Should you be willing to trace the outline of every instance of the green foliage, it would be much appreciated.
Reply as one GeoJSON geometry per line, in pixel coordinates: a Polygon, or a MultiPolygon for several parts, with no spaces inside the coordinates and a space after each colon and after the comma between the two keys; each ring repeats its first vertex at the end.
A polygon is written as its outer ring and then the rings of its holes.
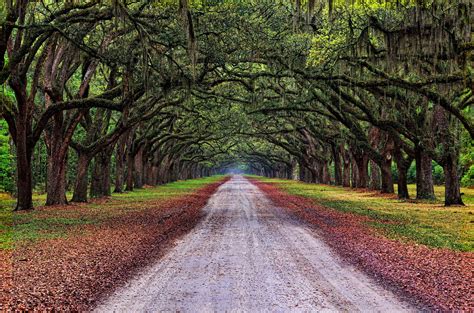
{"type": "Polygon", "coordinates": [[[461,146],[460,163],[462,170],[462,175],[461,182],[463,186],[470,187],[474,186],[474,141],[470,139],[467,133],[463,133],[461,140],[461,146]]]}
{"type": "Polygon", "coordinates": [[[11,153],[10,142],[10,138],[8,133],[7,124],[4,120],[0,120],[0,191],[13,192],[15,187],[13,167],[12,165],[13,157],[11,153]]]}
{"type": "Polygon", "coordinates": [[[444,183],[445,178],[443,168],[438,164],[434,162],[432,162],[432,170],[433,180],[435,184],[440,185],[444,183]]]}
{"type": "Polygon", "coordinates": [[[410,183],[415,183],[416,181],[416,166],[415,162],[412,162],[408,170],[407,175],[407,181],[410,183]]]}
{"type": "Polygon", "coordinates": [[[474,164],[472,165],[471,165],[464,175],[461,180],[462,185],[465,186],[470,187],[474,186],[474,164]]]}

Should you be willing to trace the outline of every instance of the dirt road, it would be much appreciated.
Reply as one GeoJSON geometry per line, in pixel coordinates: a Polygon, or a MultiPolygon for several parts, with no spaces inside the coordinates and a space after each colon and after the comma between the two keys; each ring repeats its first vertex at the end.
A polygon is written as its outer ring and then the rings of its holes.
{"type": "Polygon", "coordinates": [[[317,235],[302,223],[288,216],[281,210],[273,206],[261,191],[241,176],[234,176],[213,195],[205,209],[207,216],[195,229],[178,242],[168,254],[126,286],[120,289],[97,308],[97,312],[190,311],[331,311],[399,312],[414,310],[408,304],[404,303],[357,269],[341,261],[322,241],[317,235]]]}

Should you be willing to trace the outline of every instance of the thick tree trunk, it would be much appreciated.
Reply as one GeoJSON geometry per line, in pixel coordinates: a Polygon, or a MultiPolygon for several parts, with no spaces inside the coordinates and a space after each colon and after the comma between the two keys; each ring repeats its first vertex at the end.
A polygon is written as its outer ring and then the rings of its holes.
{"type": "Polygon", "coordinates": [[[111,154],[112,150],[108,151],[104,151],[99,153],[95,158],[92,181],[91,185],[90,194],[91,197],[97,198],[109,196],[111,195],[110,190],[110,164],[111,154]]]}
{"type": "Polygon", "coordinates": [[[322,164],[322,183],[325,184],[330,184],[331,182],[331,178],[329,170],[328,162],[327,161],[322,164]]]}
{"type": "Polygon", "coordinates": [[[144,146],[140,147],[134,159],[135,163],[134,164],[134,187],[137,188],[142,188],[143,186],[143,162],[144,146]]]}
{"type": "Polygon", "coordinates": [[[369,185],[370,189],[375,190],[380,190],[381,188],[381,181],[380,168],[375,161],[371,160],[370,161],[370,183],[369,185]]]}
{"type": "Polygon", "coordinates": [[[91,157],[85,153],[79,152],[77,168],[75,185],[73,195],[72,202],[87,202],[88,176],[88,170],[91,159],[91,157]]]}
{"type": "Polygon", "coordinates": [[[160,183],[160,184],[164,184],[168,182],[169,172],[169,156],[166,155],[162,160],[159,166],[158,179],[160,183]]]}
{"type": "Polygon", "coordinates": [[[128,153],[127,156],[127,166],[126,185],[126,191],[133,191],[134,186],[133,185],[133,176],[135,160],[134,161],[134,156],[132,153],[128,153]]]}
{"type": "MultiPolygon", "coordinates": [[[[15,93],[18,111],[16,113],[16,119],[14,125],[16,136],[15,144],[17,157],[16,159],[17,169],[17,201],[15,210],[17,211],[33,209],[32,198],[32,157],[34,146],[37,142],[32,142],[31,137],[31,114],[34,104],[30,103],[27,99],[26,76],[20,76],[14,75],[10,77],[9,83],[15,93]]],[[[9,124],[10,135],[12,132],[11,125],[9,124]]]]}
{"type": "Polygon", "coordinates": [[[107,152],[105,160],[104,158],[105,163],[103,164],[104,166],[102,170],[102,181],[101,179],[102,186],[101,191],[102,189],[102,196],[106,197],[111,196],[111,179],[110,181],[111,174],[110,172],[111,154],[107,152]]]}
{"type": "Polygon", "coordinates": [[[62,116],[56,116],[54,119],[52,129],[45,135],[45,139],[47,146],[48,155],[47,176],[47,185],[46,189],[47,193],[46,205],[63,205],[67,204],[66,193],[66,175],[68,143],[70,138],[67,136],[63,135],[64,129],[62,118],[62,116]]]}
{"type": "Polygon", "coordinates": [[[415,149],[416,167],[416,183],[417,199],[425,199],[434,200],[435,198],[433,181],[432,174],[432,158],[418,147],[415,149]]]}
{"type": "Polygon", "coordinates": [[[119,140],[116,149],[115,168],[115,172],[114,193],[119,193],[123,192],[124,178],[124,164],[126,160],[126,155],[125,148],[127,140],[129,136],[129,132],[125,132],[119,140]]]}
{"type": "Polygon", "coordinates": [[[401,199],[409,199],[409,195],[408,186],[407,176],[408,168],[406,167],[401,167],[397,165],[398,173],[398,179],[397,183],[398,189],[398,198],[401,199]]]}
{"type": "Polygon", "coordinates": [[[102,174],[103,176],[102,169],[102,165],[100,161],[100,157],[96,155],[93,165],[90,190],[90,197],[93,198],[100,198],[102,195],[102,174]]]}
{"type": "Polygon", "coordinates": [[[306,166],[304,165],[303,164],[300,168],[300,180],[304,182],[309,182],[308,177],[308,170],[306,166]]]}
{"type": "Polygon", "coordinates": [[[63,205],[67,204],[66,193],[66,157],[60,152],[54,149],[48,157],[47,180],[47,194],[46,205],[63,205]]]}
{"type": "Polygon", "coordinates": [[[408,182],[408,170],[412,161],[412,158],[408,158],[407,160],[404,158],[400,149],[395,149],[394,152],[395,161],[397,166],[398,178],[397,182],[398,190],[398,197],[401,199],[409,199],[408,182]]]}
{"type": "Polygon", "coordinates": [[[384,193],[394,193],[394,186],[392,173],[391,168],[392,161],[391,158],[389,159],[386,158],[381,167],[380,166],[381,172],[381,192],[384,193]]]}
{"type": "Polygon", "coordinates": [[[319,169],[317,165],[318,164],[313,163],[311,167],[308,167],[309,171],[308,175],[309,181],[307,182],[314,183],[318,183],[319,181],[318,177],[319,175],[319,169]]]}
{"type": "Polygon", "coordinates": [[[151,165],[151,163],[149,160],[145,160],[143,166],[143,184],[146,185],[153,185],[150,183],[152,179],[151,165]]]}
{"type": "Polygon", "coordinates": [[[354,158],[357,169],[357,177],[356,186],[354,187],[361,188],[367,188],[368,184],[368,158],[366,154],[362,153],[363,154],[355,155],[354,158]]]}
{"type": "Polygon", "coordinates": [[[170,182],[174,182],[178,180],[178,165],[179,161],[171,161],[170,163],[169,180],[170,182]]]}
{"type": "Polygon", "coordinates": [[[356,162],[354,158],[352,156],[351,161],[351,184],[352,188],[356,188],[357,187],[358,175],[358,171],[356,162]]]}
{"type": "Polygon", "coordinates": [[[149,179],[150,180],[146,183],[153,186],[157,185],[158,181],[158,175],[159,167],[154,163],[155,164],[151,165],[151,173],[149,179]]]}
{"type": "Polygon", "coordinates": [[[123,160],[116,160],[114,188],[114,193],[122,193],[123,191],[124,171],[124,164],[123,160]]]}
{"type": "Polygon", "coordinates": [[[349,154],[342,145],[341,147],[341,151],[343,164],[342,181],[342,186],[345,187],[349,187],[351,186],[350,182],[351,178],[351,159],[349,154]]]}
{"type": "Polygon", "coordinates": [[[32,198],[32,178],[31,157],[31,153],[28,148],[26,136],[26,132],[24,133],[22,132],[26,130],[17,126],[17,137],[16,148],[17,156],[16,160],[17,168],[17,202],[15,210],[17,211],[24,210],[29,210],[33,209],[32,198]]]}
{"type": "Polygon", "coordinates": [[[433,118],[434,132],[437,136],[437,140],[443,148],[442,150],[443,154],[441,158],[440,162],[443,167],[445,179],[445,206],[456,205],[464,205],[461,197],[460,186],[458,171],[459,145],[460,145],[458,136],[455,132],[450,121],[449,113],[438,104],[435,108],[433,118]]]}
{"type": "Polygon", "coordinates": [[[456,205],[464,205],[461,197],[459,177],[457,167],[457,157],[450,154],[445,162],[443,167],[444,171],[445,181],[445,206],[456,205]]]}

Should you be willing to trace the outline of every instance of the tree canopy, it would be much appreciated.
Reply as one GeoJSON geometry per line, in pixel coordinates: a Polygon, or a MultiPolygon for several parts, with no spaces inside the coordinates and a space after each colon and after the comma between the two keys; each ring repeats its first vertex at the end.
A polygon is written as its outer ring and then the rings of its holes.
{"type": "MultiPolygon", "coordinates": [[[[448,6],[442,0],[281,0],[277,1],[221,0],[132,1],[126,0],[43,1],[9,0],[0,5],[0,67],[2,132],[7,126],[13,149],[0,154],[0,178],[15,171],[19,210],[32,208],[31,191],[44,185],[48,204],[66,204],[66,190],[73,190],[72,201],[87,201],[88,196],[97,197],[109,195],[113,183],[116,192],[174,180],[200,176],[236,169],[262,175],[393,192],[395,179],[400,198],[409,198],[407,186],[411,164],[415,160],[418,199],[433,199],[433,164],[442,169],[446,190],[445,205],[462,204],[460,183],[473,184],[474,103],[473,4],[468,0],[452,0],[448,6]],[[7,164],[2,156],[14,153],[16,165],[7,164]]],[[[7,140],[1,132],[0,151],[4,151],[7,140]]]]}

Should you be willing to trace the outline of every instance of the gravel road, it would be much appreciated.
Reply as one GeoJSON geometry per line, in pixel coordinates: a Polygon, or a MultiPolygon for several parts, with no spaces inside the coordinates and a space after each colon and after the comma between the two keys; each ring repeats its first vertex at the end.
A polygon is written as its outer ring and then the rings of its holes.
{"type": "Polygon", "coordinates": [[[166,256],[113,294],[96,308],[96,312],[134,312],[179,311],[183,312],[236,311],[333,311],[393,312],[414,311],[412,307],[398,299],[395,295],[355,268],[340,260],[322,240],[303,223],[296,220],[272,204],[261,191],[242,176],[236,175],[218,189],[204,209],[207,215],[199,225],[175,244],[166,256]]]}

